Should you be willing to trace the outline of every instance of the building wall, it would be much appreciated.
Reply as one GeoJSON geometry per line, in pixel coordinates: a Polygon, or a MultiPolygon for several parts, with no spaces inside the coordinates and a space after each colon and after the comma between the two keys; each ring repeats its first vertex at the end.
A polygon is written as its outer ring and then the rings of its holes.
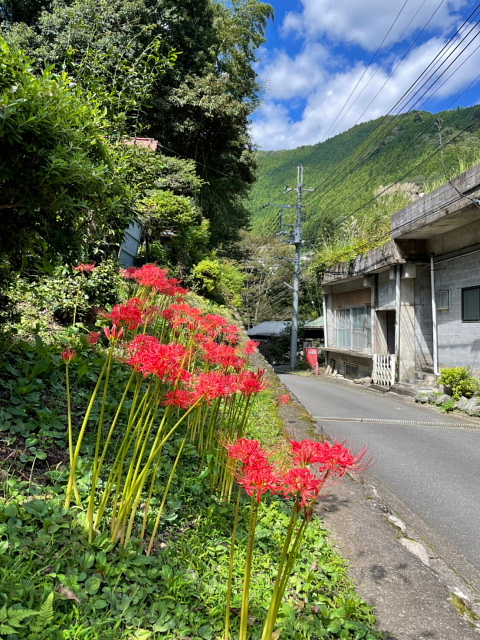
{"type": "Polygon", "coordinates": [[[378,274],[377,297],[377,309],[395,309],[395,282],[394,267],[378,274]]]}
{"type": "Polygon", "coordinates": [[[454,229],[430,239],[428,242],[428,253],[439,256],[480,243],[480,209],[478,209],[478,223],[474,224],[466,224],[458,228],[454,229]]]}
{"type": "Polygon", "coordinates": [[[446,260],[435,261],[435,291],[449,291],[450,306],[448,310],[437,310],[438,355],[439,367],[469,366],[476,370],[480,369],[480,322],[462,322],[462,288],[473,286],[480,286],[480,249],[469,254],[446,260]]]}
{"type": "Polygon", "coordinates": [[[417,277],[415,281],[414,303],[416,311],[414,324],[415,344],[415,369],[419,371],[425,370],[430,371],[433,366],[433,340],[432,317],[431,292],[431,283],[430,266],[425,266],[417,265],[417,277]]]}

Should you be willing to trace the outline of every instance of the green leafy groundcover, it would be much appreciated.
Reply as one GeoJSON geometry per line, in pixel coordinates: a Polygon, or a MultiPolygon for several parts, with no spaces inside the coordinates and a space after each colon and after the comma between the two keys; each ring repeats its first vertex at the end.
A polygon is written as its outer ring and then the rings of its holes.
{"type": "MultiPolygon", "coordinates": [[[[84,513],[75,508],[67,511],[64,506],[68,469],[65,427],[64,366],[57,348],[37,340],[13,345],[4,350],[0,390],[0,515],[0,639],[13,640],[147,640],[159,638],[167,640],[223,640],[231,532],[235,500],[226,505],[210,494],[210,478],[194,445],[186,445],[162,518],[162,528],[151,556],[145,555],[145,541],[133,540],[124,548],[100,536],[89,545],[84,513]]],[[[281,640],[317,639],[372,640],[378,638],[371,608],[354,592],[343,561],[329,545],[321,521],[314,518],[308,528],[300,555],[289,582],[277,626],[281,640]]],[[[251,587],[249,640],[260,639],[291,509],[281,497],[270,497],[260,504],[251,587]]],[[[268,449],[280,448],[284,439],[275,404],[274,390],[270,387],[258,395],[246,436],[260,439],[268,449]]],[[[234,564],[231,621],[231,640],[237,639],[250,501],[246,495],[241,509],[234,564]]],[[[73,407],[74,421],[78,421],[95,377],[92,372],[100,365],[97,354],[84,350],[79,358],[73,407]]],[[[78,479],[80,492],[88,489],[95,436],[93,431],[85,436],[83,460],[78,479]]],[[[163,495],[182,437],[165,444],[165,462],[158,478],[159,497],[163,495]]],[[[112,402],[123,387],[124,369],[117,367],[112,402]]]]}
{"type": "MultiPolygon", "coordinates": [[[[0,504],[0,594],[8,612],[28,609],[37,612],[53,593],[53,616],[39,632],[30,630],[37,615],[24,619],[21,631],[0,635],[11,640],[19,638],[71,640],[145,639],[156,638],[191,640],[222,638],[233,505],[221,504],[207,493],[208,478],[198,478],[192,471],[198,467],[197,455],[192,446],[168,506],[164,531],[154,555],[147,557],[140,543],[135,540],[125,549],[99,537],[94,544],[88,544],[86,530],[79,514],[67,511],[55,493],[60,492],[65,480],[61,472],[52,472],[51,495],[44,495],[45,487],[7,477],[3,481],[3,498],[0,504]]],[[[375,619],[370,608],[355,594],[347,576],[345,565],[326,540],[326,532],[318,519],[308,529],[303,549],[291,578],[279,622],[282,638],[372,639],[379,637],[372,629],[375,619]]],[[[253,640],[260,637],[281,547],[289,517],[289,507],[280,499],[273,499],[262,506],[257,530],[252,595],[250,636],[253,640]]],[[[235,560],[232,632],[235,639],[236,612],[240,602],[247,529],[248,503],[247,499],[238,536],[238,550],[235,560]]],[[[171,456],[175,454],[178,442],[171,445],[171,456]]]]}

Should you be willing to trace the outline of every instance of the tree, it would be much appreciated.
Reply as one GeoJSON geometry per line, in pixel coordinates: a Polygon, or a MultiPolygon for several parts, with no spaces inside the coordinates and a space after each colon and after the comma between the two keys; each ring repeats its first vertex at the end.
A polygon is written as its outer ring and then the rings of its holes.
{"type": "Polygon", "coordinates": [[[140,214],[140,219],[143,225],[146,244],[145,251],[147,261],[157,261],[174,266],[181,277],[185,276],[187,270],[206,255],[209,237],[208,222],[203,220],[192,198],[181,195],[175,195],[172,191],[164,190],[152,190],[149,195],[138,202],[136,207],[140,214]]]}
{"type": "Polygon", "coordinates": [[[22,22],[28,24],[34,23],[43,9],[47,8],[50,4],[50,0],[4,0],[0,6],[0,22],[12,23],[17,22],[22,22]]]}
{"type": "Polygon", "coordinates": [[[239,230],[248,226],[249,215],[242,201],[255,178],[255,162],[248,129],[248,119],[258,101],[260,89],[253,66],[256,50],[264,40],[264,29],[272,11],[271,6],[256,0],[234,0],[230,2],[207,0],[54,0],[51,11],[44,11],[33,26],[15,25],[8,34],[9,39],[16,42],[37,59],[40,66],[53,64],[57,70],[66,68],[82,86],[93,93],[105,106],[118,131],[132,136],[142,131],[160,141],[163,153],[194,160],[203,184],[198,198],[205,216],[210,220],[212,244],[228,246],[237,238],[239,230]]]}
{"type": "Polygon", "coordinates": [[[110,147],[105,138],[106,124],[102,110],[94,98],[71,86],[71,79],[64,73],[55,76],[49,68],[40,73],[32,71],[32,61],[0,38],[0,206],[0,240],[1,254],[17,267],[33,256],[42,259],[53,259],[60,254],[65,260],[74,260],[93,238],[101,237],[103,247],[118,244],[132,214],[130,189],[124,183],[124,167],[128,154],[124,146],[110,147]]]}

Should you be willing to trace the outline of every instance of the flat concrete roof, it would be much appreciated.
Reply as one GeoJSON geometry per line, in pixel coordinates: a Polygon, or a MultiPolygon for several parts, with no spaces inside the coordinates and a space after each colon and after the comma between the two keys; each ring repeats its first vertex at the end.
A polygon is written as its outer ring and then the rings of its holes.
{"type": "Polygon", "coordinates": [[[480,163],[445,184],[394,214],[392,218],[392,239],[428,239],[448,232],[467,224],[480,222],[480,163]],[[478,203],[473,202],[478,199],[478,203]]]}

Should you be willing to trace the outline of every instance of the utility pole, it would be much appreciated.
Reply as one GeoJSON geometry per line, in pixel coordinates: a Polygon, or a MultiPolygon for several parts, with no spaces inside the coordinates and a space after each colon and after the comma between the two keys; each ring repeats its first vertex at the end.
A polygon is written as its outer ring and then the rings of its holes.
{"type": "Polygon", "coordinates": [[[284,224],[282,215],[280,224],[282,229],[281,233],[285,233],[284,229],[290,228],[290,238],[289,243],[295,246],[294,270],[293,287],[293,291],[292,314],[290,357],[290,367],[292,370],[296,367],[297,357],[298,322],[299,308],[299,289],[301,266],[302,224],[305,220],[304,209],[302,198],[303,191],[314,191],[316,188],[305,188],[303,180],[303,173],[304,169],[301,165],[297,167],[297,187],[285,187],[284,194],[295,190],[297,193],[297,201],[295,205],[273,204],[269,203],[263,206],[273,206],[282,209],[291,208],[296,210],[296,219],[294,223],[290,224],[284,224]]]}

